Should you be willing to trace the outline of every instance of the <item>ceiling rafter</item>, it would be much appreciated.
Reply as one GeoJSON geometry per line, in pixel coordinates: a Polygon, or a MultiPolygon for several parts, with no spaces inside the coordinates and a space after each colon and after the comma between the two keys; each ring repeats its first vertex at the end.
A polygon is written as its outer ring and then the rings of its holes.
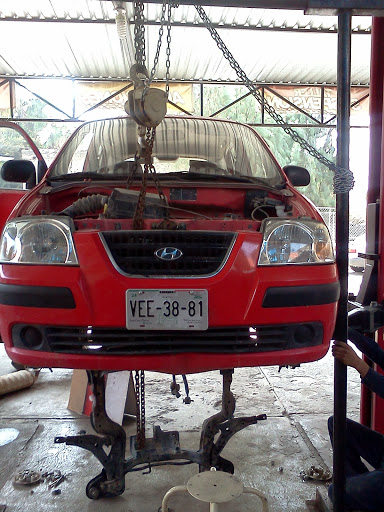
{"type": "MultiPolygon", "coordinates": [[[[221,22],[222,23],[211,23],[216,29],[241,30],[250,30],[263,31],[286,32],[321,33],[327,34],[337,33],[337,26],[323,28],[309,25],[305,26],[294,25],[296,26],[283,25],[285,26],[254,24],[242,25],[238,24],[221,22]]],[[[0,21],[16,23],[17,22],[42,23],[82,24],[90,24],[115,25],[115,19],[89,18],[51,17],[19,16],[15,17],[7,16],[2,16],[0,21]]],[[[178,27],[193,28],[200,27],[204,28],[204,24],[200,22],[176,21],[176,20],[172,22],[172,27],[178,27]]],[[[371,35],[371,27],[361,28],[358,26],[352,28],[352,34],[371,35]]],[[[144,22],[144,26],[162,26],[159,21],[149,19],[144,22]]]]}
{"type": "MultiPolygon", "coordinates": [[[[344,0],[295,0],[291,2],[271,0],[206,0],[199,2],[181,0],[178,8],[173,10],[171,53],[171,74],[175,81],[201,83],[239,84],[238,79],[210,37],[192,3],[207,5],[206,11],[213,25],[217,29],[252,81],[262,84],[325,84],[332,85],[336,83],[336,60],[337,16],[306,16],[301,7],[333,5],[344,0]],[[299,10],[278,10],[282,6],[288,6],[299,10]]],[[[33,4],[27,0],[13,0],[0,5],[0,38],[10,43],[0,47],[0,77],[81,79],[88,80],[128,80],[133,59],[123,55],[115,26],[116,4],[109,0],[49,0],[34,0],[33,4]],[[28,45],[20,45],[21,40],[28,40],[28,45]]],[[[352,85],[369,86],[369,78],[371,17],[353,17],[352,32],[355,42],[352,67],[352,85]]],[[[151,69],[159,30],[161,1],[145,0],[145,23],[147,36],[147,67],[151,69]]],[[[165,79],[164,59],[161,54],[155,78],[160,81],[165,79]]],[[[129,20],[133,20],[133,2],[122,2],[129,20]]],[[[360,0],[347,0],[357,6],[360,0]]]]}

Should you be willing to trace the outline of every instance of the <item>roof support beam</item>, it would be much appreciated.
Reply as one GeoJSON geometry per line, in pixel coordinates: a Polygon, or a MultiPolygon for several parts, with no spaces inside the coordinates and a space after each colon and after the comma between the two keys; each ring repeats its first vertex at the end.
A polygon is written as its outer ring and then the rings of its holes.
{"type": "MultiPolygon", "coordinates": [[[[293,27],[287,26],[282,27],[280,26],[237,25],[222,23],[212,23],[215,29],[238,30],[242,31],[251,30],[255,31],[276,32],[311,33],[322,33],[324,34],[337,33],[337,27],[324,28],[307,26],[303,27],[297,26],[293,27]]],[[[70,18],[30,17],[21,16],[15,17],[0,17],[0,22],[8,22],[15,23],[19,22],[28,23],[40,23],[44,24],[51,23],[69,25],[116,25],[115,19],[70,18]]],[[[204,24],[200,22],[176,21],[172,21],[172,27],[191,28],[205,28],[204,24]]],[[[371,35],[371,28],[363,29],[355,28],[352,33],[362,35],[371,35]]],[[[161,22],[156,20],[146,19],[143,26],[161,26],[161,22]]]]}
{"type": "MultiPolygon", "coordinates": [[[[302,10],[310,14],[333,15],[337,15],[339,10],[346,9],[353,15],[384,16],[384,6],[382,0],[196,0],[195,0],[178,0],[181,5],[196,5],[226,7],[240,7],[289,10],[302,10]]],[[[159,0],[142,0],[146,3],[159,3],[159,0]]]]}

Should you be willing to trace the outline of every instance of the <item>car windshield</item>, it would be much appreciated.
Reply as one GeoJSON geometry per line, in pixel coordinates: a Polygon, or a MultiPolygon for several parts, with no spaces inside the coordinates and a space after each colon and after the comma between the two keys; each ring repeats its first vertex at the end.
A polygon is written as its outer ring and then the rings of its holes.
{"type": "MultiPolygon", "coordinates": [[[[208,176],[244,177],[258,180],[272,187],[281,186],[285,181],[278,165],[255,131],[249,126],[222,120],[211,120],[196,118],[168,117],[157,127],[152,155],[155,168],[159,175],[173,173],[185,175],[204,175],[208,176]]],[[[136,124],[130,117],[89,122],[83,125],[74,133],[51,168],[50,177],[62,177],[76,173],[94,173],[112,176],[128,175],[132,167],[137,149],[138,132],[136,124]]],[[[143,168],[139,159],[138,172],[143,168]]]]}

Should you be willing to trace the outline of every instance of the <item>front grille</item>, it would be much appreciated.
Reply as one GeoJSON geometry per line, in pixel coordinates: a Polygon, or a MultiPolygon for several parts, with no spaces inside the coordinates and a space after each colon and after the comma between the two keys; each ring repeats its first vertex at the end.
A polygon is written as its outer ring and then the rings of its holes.
{"type": "MultiPolygon", "coordinates": [[[[192,332],[186,331],[132,331],[125,329],[62,327],[52,327],[32,326],[41,332],[42,343],[34,349],[62,353],[105,355],[141,355],[172,354],[190,352],[219,353],[253,353],[269,351],[277,351],[318,345],[322,343],[323,331],[321,323],[313,323],[270,326],[222,328],[210,328],[205,331],[192,332]]],[[[13,341],[15,346],[22,348],[27,348],[23,342],[23,333],[28,326],[19,323],[13,327],[13,341]]]]}
{"type": "Polygon", "coordinates": [[[120,231],[104,232],[100,234],[102,240],[114,264],[119,271],[134,276],[201,276],[214,274],[223,266],[235,240],[235,234],[231,232],[183,231],[120,231]],[[183,254],[178,259],[167,261],[158,258],[154,252],[164,248],[176,248],[183,254]]]}

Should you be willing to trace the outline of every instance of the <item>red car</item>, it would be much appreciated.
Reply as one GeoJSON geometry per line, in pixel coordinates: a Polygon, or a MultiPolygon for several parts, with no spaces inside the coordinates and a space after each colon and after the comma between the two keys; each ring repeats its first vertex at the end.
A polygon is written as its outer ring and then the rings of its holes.
{"type": "MultiPolygon", "coordinates": [[[[10,214],[2,233],[0,252],[0,331],[9,357],[16,363],[38,367],[56,367],[112,370],[137,369],[182,374],[238,367],[266,365],[293,365],[322,358],[327,351],[334,327],[339,290],[337,271],[328,231],[318,211],[294,188],[309,183],[308,171],[296,166],[281,168],[265,143],[250,126],[230,121],[177,116],[168,117],[157,127],[152,156],[154,172],[145,173],[143,163],[137,156],[137,124],[128,117],[88,122],[75,131],[58,155],[42,180],[26,193],[10,214]]],[[[4,181],[30,183],[35,179],[36,169],[29,161],[9,159],[1,168],[4,181]]]]}

